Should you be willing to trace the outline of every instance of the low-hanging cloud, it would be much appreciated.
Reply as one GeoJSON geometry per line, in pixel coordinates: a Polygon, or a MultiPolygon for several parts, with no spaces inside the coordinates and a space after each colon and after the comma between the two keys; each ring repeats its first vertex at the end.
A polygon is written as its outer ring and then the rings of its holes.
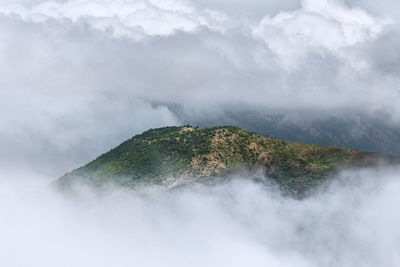
{"type": "Polygon", "coordinates": [[[392,9],[376,9],[363,1],[284,1],[284,5],[262,3],[254,0],[242,11],[243,4],[237,1],[228,8],[219,1],[186,1],[72,0],[54,1],[32,0],[0,1],[0,214],[0,265],[13,266],[246,266],[399,266],[399,215],[394,204],[399,201],[398,169],[344,171],[337,182],[311,197],[300,201],[283,197],[272,188],[266,188],[240,177],[230,183],[212,188],[188,188],[171,192],[160,192],[150,187],[140,192],[99,197],[86,192],[77,199],[66,198],[50,190],[47,184],[67,171],[79,166],[135,134],[150,128],[183,123],[173,113],[174,106],[188,117],[200,118],[221,115],[226,109],[239,111],[249,109],[280,113],[312,114],[313,118],[330,114],[348,115],[354,112],[388,114],[394,124],[399,124],[399,39],[398,16],[392,9]]]}
{"type": "Polygon", "coordinates": [[[398,177],[398,169],[374,170],[363,169],[345,172],[323,192],[301,201],[282,196],[272,188],[251,182],[243,175],[226,184],[213,187],[189,187],[167,192],[148,187],[134,193],[128,192],[101,197],[82,191],[77,198],[66,198],[37,183],[28,183],[1,181],[0,208],[2,219],[0,223],[0,238],[1,263],[6,266],[161,266],[266,266],[389,266],[398,266],[400,262],[398,255],[400,231],[398,224],[399,216],[395,205],[399,200],[400,183],[398,177]]]}
{"type": "Polygon", "coordinates": [[[330,114],[347,115],[360,112],[372,116],[377,113],[388,115],[392,122],[398,124],[400,116],[398,84],[398,54],[399,36],[397,22],[388,13],[372,13],[359,6],[341,1],[302,1],[301,5],[287,1],[280,11],[276,6],[265,6],[263,19],[252,13],[235,12],[216,3],[208,6],[207,1],[112,1],[100,0],[36,1],[3,2],[0,6],[0,75],[1,101],[0,134],[4,148],[0,154],[6,165],[10,162],[23,162],[43,170],[51,159],[67,159],[61,168],[54,166],[54,176],[60,176],[65,170],[80,165],[132,135],[149,128],[182,123],[173,114],[171,107],[180,107],[186,118],[206,118],[219,115],[226,110],[256,109],[265,112],[305,114],[313,114],[313,118],[330,114]]]}

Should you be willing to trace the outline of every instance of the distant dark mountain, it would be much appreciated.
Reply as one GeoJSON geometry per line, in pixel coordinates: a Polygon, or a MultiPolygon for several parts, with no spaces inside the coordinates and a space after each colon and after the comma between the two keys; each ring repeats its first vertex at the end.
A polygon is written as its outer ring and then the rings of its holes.
{"type": "Polygon", "coordinates": [[[271,115],[258,112],[226,112],[220,116],[211,116],[207,118],[195,119],[183,116],[184,112],[176,112],[183,122],[204,127],[212,127],[218,125],[234,125],[253,132],[295,142],[333,146],[349,149],[395,155],[400,155],[400,127],[392,125],[384,117],[380,118],[373,118],[366,116],[357,115],[351,116],[328,116],[323,119],[305,120],[291,118],[289,119],[282,115],[271,115]]]}
{"type": "MultiPolygon", "coordinates": [[[[295,143],[253,133],[231,126],[225,126],[209,128],[183,126],[181,127],[168,127],[149,130],[128,140],[84,166],[66,174],[55,183],[59,186],[65,187],[75,182],[83,182],[99,186],[106,184],[111,181],[124,187],[132,187],[140,183],[149,183],[174,187],[193,182],[212,183],[240,170],[254,171],[261,170],[267,176],[274,180],[283,190],[299,197],[312,188],[318,185],[342,166],[371,165],[379,162],[380,155],[327,146],[321,146],[295,143]]],[[[395,156],[386,159],[400,161],[395,156]]]]}

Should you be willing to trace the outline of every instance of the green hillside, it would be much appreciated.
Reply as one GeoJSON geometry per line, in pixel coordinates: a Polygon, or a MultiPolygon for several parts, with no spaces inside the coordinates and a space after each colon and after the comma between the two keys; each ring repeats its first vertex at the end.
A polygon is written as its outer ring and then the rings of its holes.
{"type": "Polygon", "coordinates": [[[249,132],[233,126],[225,126],[209,128],[202,128],[187,126],[180,127],[168,127],[149,130],[128,140],[84,166],[66,174],[57,181],[57,185],[67,185],[74,181],[81,181],[100,186],[110,181],[115,182],[125,187],[131,187],[138,183],[151,183],[173,187],[194,181],[205,182],[213,181],[217,177],[225,177],[229,174],[242,170],[247,170],[251,171],[262,170],[267,176],[276,181],[281,188],[296,195],[301,195],[309,189],[314,187],[324,180],[340,166],[355,164],[367,164],[376,160],[377,154],[355,151],[334,147],[303,144],[285,141],[249,132]]]}

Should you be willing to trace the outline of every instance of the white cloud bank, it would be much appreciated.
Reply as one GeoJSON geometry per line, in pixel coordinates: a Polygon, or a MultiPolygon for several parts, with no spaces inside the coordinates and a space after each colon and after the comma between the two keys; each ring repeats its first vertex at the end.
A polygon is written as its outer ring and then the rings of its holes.
{"type": "Polygon", "coordinates": [[[399,265],[400,233],[398,208],[400,184],[397,169],[382,171],[363,170],[343,173],[342,182],[331,186],[328,192],[300,201],[282,197],[274,191],[246,181],[240,176],[237,181],[210,189],[198,188],[163,193],[155,191],[139,194],[121,194],[102,198],[83,193],[78,199],[66,199],[34,183],[29,186],[19,183],[12,186],[10,181],[0,183],[0,211],[2,215],[0,222],[0,237],[1,264],[5,266],[78,266],[200,266],[272,266],[276,267],[373,266],[395,267],[399,265]]]}
{"type": "MultiPolygon", "coordinates": [[[[383,18],[374,16],[359,8],[351,8],[343,2],[335,0],[303,0],[301,9],[289,12],[282,12],[273,17],[269,16],[264,17],[258,26],[254,28],[253,32],[255,36],[262,39],[268,46],[273,51],[288,65],[294,64],[297,59],[307,56],[308,53],[331,53],[343,59],[348,55],[347,49],[354,47],[359,48],[367,43],[375,41],[378,37],[384,33],[384,27],[394,22],[389,17],[383,18]]],[[[357,63],[361,59],[353,58],[357,63]]]]}
{"type": "Polygon", "coordinates": [[[144,36],[167,35],[173,34],[175,31],[192,32],[200,27],[206,27],[218,29],[223,22],[227,19],[223,14],[216,11],[206,10],[197,10],[190,4],[186,1],[180,0],[155,0],[141,1],[119,0],[115,1],[105,0],[98,1],[88,0],[72,0],[65,2],[45,1],[39,4],[28,7],[22,4],[7,5],[0,8],[1,13],[9,15],[16,15],[27,21],[39,23],[50,19],[63,20],[69,20],[73,22],[86,23],[95,29],[104,31],[111,30],[113,35],[117,37],[127,36],[140,41],[144,36]]]}

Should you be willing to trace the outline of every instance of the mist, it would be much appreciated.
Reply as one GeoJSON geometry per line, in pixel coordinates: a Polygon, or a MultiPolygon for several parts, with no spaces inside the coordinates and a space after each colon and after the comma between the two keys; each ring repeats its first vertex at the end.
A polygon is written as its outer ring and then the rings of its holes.
{"type": "Polygon", "coordinates": [[[362,169],[345,171],[310,197],[300,200],[283,196],[273,185],[267,186],[253,182],[246,176],[234,176],[228,183],[213,187],[195,185],[175,190],[163,190],[153,187],[144,187],[133,192],[121,191],[101,197],[93,191],[82,189],[73,199],[53,190],[45,183],[32,183],[32,176],[24,182],[1,181],[0,210],[2,217],[0,224],[0,240],[1,262],[3,266],[208,266],[399,266],[400,232],[398,208],[400,184],[398,168],[362,169]]]}
{"type": "MultiPolygon", "coordinates": [[[[184,124],[191,122],[220,124],[229,120],[227,114],[238,114],[237,122],[272,114],[301,125],[309,121],[337,116],[370,122],[366,118],[400,127],[399,53],[400,37],[398,0],[379,2],[360,0],[285,0],[281,1],[169,0],[0,0],[0,266],[175,266],[316,266],[400,266],[400,215],[398,211],[400,183],[398,167],[345,170],[308,197],[301,200],[282,195],[274,184],[264,185],[252,181],[250,175],[233,176],[230,182],[212,187],[194,185],[172,190],[149,186],[132,191],[115,188],[107,195],[99,195],[90,188],[80,188],[79,193],[72,197],[53,190],[49,184],[67,172],[79,167],[131,137],[151,128],[184,124]]],[[[384,136],[378,142],[390,145],[399,135],[394,131],[383,135],[374,130],[371,137],[384,136]]],[[[364,129],[361,125],[353,133],[362,136],[364,129]]]]}

